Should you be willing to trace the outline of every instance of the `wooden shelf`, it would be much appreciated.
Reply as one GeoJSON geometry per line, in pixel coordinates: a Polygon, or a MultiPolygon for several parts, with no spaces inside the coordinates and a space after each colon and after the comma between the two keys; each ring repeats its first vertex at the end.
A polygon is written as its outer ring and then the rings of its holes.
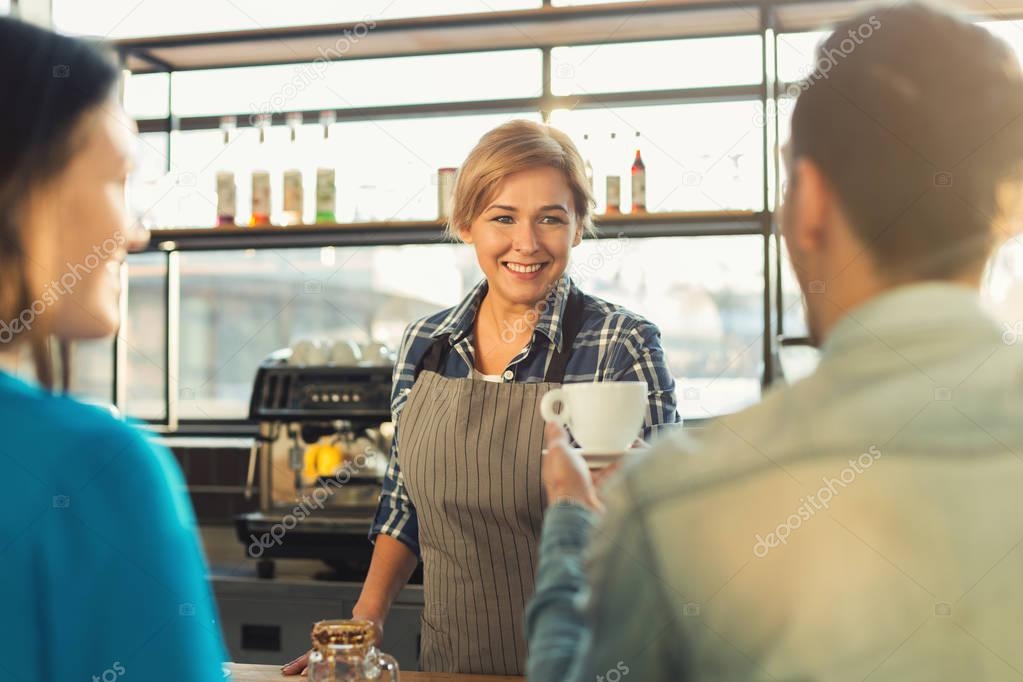
{"type": "MultiPolygon", "coordinates": [[[[596,93],[578,95],[444,102],[420,104],[315,109],[272,113],[267,123],[272,126],[286,125],[288,116],[300,115],[303,124],[319,124],[322,114],[332,111],[337,122],[402,119],[493,114],[521,115],[525,113],[559,109],[576,110],[644,106],[661,106],[758,100],[761,96],[762,84],[755,83],[744,85],[719,86],[643,91],[596,93]]],[[[139,133],[168,133],[173,129],[182,131],[219,130],[225,116],[235,118],[237,126],[241,128],[254,126],[258,121],[250,116],[251,112],[234,112],[215,116],[192,116],[176,117],[173,122],[166,118],[142,119],[137,121],[139,133]]],[[[779,87],[782,93],[788,84],[783,84],[779,87]]]]}
{"type": "MultiPolygon", "coordinates": [[[[152,230],[148,251],[198,251],[252,249],[301,248],[324,246],[365,246],[438,243],[446,240],[444,223],[438,220],[295,225],[291,226],[176,228],[152,230]]],[[[764,213],[748,211],[717,211],[713,212],[661,212],[637,214],[603,215],[596,218],[598,237],[612,237],[621,232],[631,237],[752,235],[764,234],[766,221],[764,213]]]]}

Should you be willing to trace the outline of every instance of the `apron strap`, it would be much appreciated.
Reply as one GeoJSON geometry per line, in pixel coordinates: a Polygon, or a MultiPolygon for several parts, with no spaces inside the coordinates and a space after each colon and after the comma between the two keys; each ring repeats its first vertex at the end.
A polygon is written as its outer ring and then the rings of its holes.
{"type": "MultiPolygon", "coordinates": [[[[561,349],[555,351],[547,370],[545,381],[552,383],[563,383],[567,363],[571,356],[575,340],[581,328],[584,304],[582,292],[572,286],[565,308],[562,326],[562,342],[561,349]]],[[[435,339],[418,363],[414,375],[416,379],[423,370],[443,375],[446,362],[451,347],[449,335],[444,335],[435,339]]]]}
{"type": "Polygon", "coordinates": [[[417,365],[414,375],[414,380],[418,378],[419,374],[424,370],[433,372],[440,375],[444,376],[444,368],[451,347],[450,340],[450,335],[446,334],[435,339],[417,365]]]}
{"type": "Polygon", "coordinates": [[[584,304],[582,293],[576,288],[572,286],[566,303],[562,325],[562,342],[560,350],[556,350],[550,361],[545,378],[546,382],[559,384],[563,383],[566,368],[573,351],[575,340],[581,328],[584,304]]]}

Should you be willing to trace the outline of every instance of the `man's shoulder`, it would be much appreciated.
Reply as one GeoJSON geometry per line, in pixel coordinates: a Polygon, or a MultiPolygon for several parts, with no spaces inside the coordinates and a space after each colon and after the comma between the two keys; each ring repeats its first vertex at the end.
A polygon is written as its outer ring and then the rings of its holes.
{"type": "Polygon", "coordinates": [[[758,475],[777,468],[780,461],[794,456],[805,449],[804,442],[810,435],[798,426],[799,416],[811,399],[806,387],[796,385],[768,393],[760,403],[737,413],[715,417],[696,433],[689,430],[679,430],[655,444],[645,455],[627,467],[628,483],[636,502],[645,506],[663,500],[727,484],[731,481],[758,475]]]}

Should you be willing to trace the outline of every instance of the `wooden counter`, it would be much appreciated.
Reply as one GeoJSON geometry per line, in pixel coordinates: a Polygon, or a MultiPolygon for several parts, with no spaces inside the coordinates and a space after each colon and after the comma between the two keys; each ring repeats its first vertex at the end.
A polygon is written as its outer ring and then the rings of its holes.
{"type": "MultiPolygon", "coordinates": [[[[231,664],[234,682],[303,682],[308,678],[302,677],[286,677],[282,675],[278,666],[270,666],[231,664]]],[[[400,677],[401,682],[523,682],[524,678],[516,677],[469,675],[463,675],[443,673],[401,672],[400,677]]]]}

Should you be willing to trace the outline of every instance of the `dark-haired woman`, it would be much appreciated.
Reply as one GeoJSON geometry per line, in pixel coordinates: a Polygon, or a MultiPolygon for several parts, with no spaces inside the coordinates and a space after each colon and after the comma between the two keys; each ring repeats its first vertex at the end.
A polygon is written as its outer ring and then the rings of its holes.
{"type": "Polygon", "coordinates": [[[115,100],[118,69],[92,46],[8,19],[0,19],[0,256],[0,478],[4,485],[5,514],[0,527],[0,681],[118,679],[202,682],[222,679],[223,647],[192,512],[180,474],[170,454],[106,412],[55,393],[49,343],[110,336],[118,327],[119,268],[133,239],[123,192],[136,141],[135,126],[115,100]],[[29,383],[13,376],[19,355],[30,349],[38,382],[29,383]]]}

